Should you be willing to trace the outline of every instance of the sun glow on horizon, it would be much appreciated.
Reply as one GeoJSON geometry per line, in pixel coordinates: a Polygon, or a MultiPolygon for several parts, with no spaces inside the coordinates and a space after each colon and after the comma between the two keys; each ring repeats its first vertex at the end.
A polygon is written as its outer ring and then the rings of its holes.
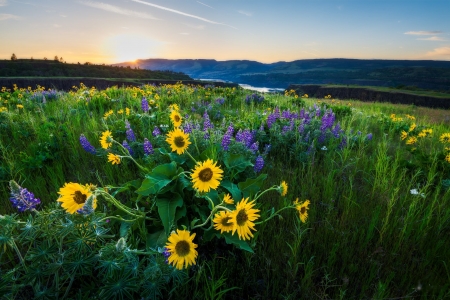
{"type": "Polygon", "coordinates": [[[134,62],[139,59],[143,59],[152,58],[157,55],[158,42],[141,35],[135,34],[119,34],[107,38],[103,45],[103,50],[105,54],[109,57],[111,61],[115,63],[126,62],[134,62]]]}

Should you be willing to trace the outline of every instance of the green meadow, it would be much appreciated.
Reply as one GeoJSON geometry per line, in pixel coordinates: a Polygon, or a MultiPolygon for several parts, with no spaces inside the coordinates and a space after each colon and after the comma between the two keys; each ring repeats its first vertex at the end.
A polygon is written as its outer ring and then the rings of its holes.
{"type": "Polygon", "coordinates": [[[190,86],[181,84],[171,85],[111,88],[99,90],[82,85],[67,92],[27,87],[3,88],[0,92],[0,294],[3,299],[444,299],[450,297],[450,111],[384,103],[367,103],[330,97],[315,99],[288,90],[283,94],[261,94],[238,88],[190,86]]]}

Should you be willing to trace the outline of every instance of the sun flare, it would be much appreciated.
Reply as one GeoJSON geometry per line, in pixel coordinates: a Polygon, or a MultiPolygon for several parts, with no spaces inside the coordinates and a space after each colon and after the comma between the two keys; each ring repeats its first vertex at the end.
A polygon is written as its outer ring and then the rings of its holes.
{"type": "Polygon", "coordinates": [[[113,61],[117,63],[124,62],[133,62],[139,59],[146,59],[150,58],[155,57],[156,54],[157,42],[143,35],[133,34],[124,34],[126,33],[112,36],[107,39],[104,44],[104,50],[111,59],[113,61]]]}

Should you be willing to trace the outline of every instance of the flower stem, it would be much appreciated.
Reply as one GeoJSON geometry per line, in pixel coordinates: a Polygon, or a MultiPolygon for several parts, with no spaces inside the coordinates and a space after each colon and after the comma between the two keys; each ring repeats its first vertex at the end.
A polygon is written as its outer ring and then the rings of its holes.
{"type": "Polygon", "coordinates": [[[276,186],[271,186],[273,187],[269,188],[262,192],[256,195],[254,199],[255,201],[259,198],[264,194],[272,190],[278,190],[278,186],[274,185],[276,186]]]}
{"type": "Polygon", "coordinates": [[[264,223],[268,221],[276,216],[278,216],[280,212],[286,209],[294,208],[295,210],[295,205],[289,205],[291,206],[287,206],[282,208],[273,214],[268,218],[264,220],[259,222],[255,222],[255,225],[259,225],[264,223]]]}
{"type": "Polygon", "coordinates": [[[185,151],[188,156],[195,162],[196,165],[197,163],[197,162],[193,156],[186,150],[187,151],[185,151]]]}

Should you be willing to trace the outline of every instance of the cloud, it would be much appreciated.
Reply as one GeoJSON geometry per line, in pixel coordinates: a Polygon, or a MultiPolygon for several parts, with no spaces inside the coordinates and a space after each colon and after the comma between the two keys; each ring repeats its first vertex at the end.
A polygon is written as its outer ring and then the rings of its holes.
{"type": "Polygon", "coordinates": [[[195,1],[198,3],[213,9],[214,8],[210,6],[199,1],[195,1]]]}
{"type": "Polygon", "coordinates": [[[131,1],[154,7],[159,9],[171,12],[185,16],[197,19],[208,23],[220,25],[223,25],[236,29],[238,29],[234,27],[226,24],[213,21],[197,16],[189,14],[176,10],[161,6],[147,2],[139,0],[131,0],[131,1]]]}
{"type": "Polygon", "coordinates": [[[251,17],[249,16],[252,16],[252,13],[250,12],[248,12],[240,10],[237,12],[244,15],[251,17]]]}
{"type": "Polygon", "coordinates": [[[178,34],[182,35],[190,35],[190,33],[184,32],[182,32],[178,34]]]}
{"type": "Polygon", "coordinates": [[[6,6],[7,4],[7,0],[0,0],[0,6],[6,6]]]}
{"type": "Polygon", "coordinates": [[[60,28],[62,26],[58,24],[53,24],[53,27],[58,28],[60,28]]]}
{"type": "Polygon", "coordinates": [[[427,52],[425,55],[426,57],[435,58],[443,58],[450,59],[450,47],[439,47],[441,48],[436,48],[432,51],[427,52]]]}
{"type": "Polygon", "coordinates": [[[433,35],[440,34],[443,32],[441,31],[407,31],[409,32],[405,32],[404,34],[413,35],[433,35]]]}
{"type": "Polygon", "coordinates": [[[436,41],[446,41],[446,40],[440,37],[434,36],[426,38],[419,38],[418,40],[436,41]]]}
{"type": "Polygon", "coordinates": [[[95,8],[101,9],[110,12],[133,17],[137,17],[147,19],[152,19],[157,20],[157,18],[156,18],[151,15],[145,13],[137,12],[125,9],[112,5],[99,2],[95,2],[79,1],[80,4],[95,8]]]}
{"type": "Polygon", "coordinates": [[[19,20],[23,18],[20,17],[15,15],[9,14],[0,14],[0,21],[9,20],[7,19],[19,20]]]}

